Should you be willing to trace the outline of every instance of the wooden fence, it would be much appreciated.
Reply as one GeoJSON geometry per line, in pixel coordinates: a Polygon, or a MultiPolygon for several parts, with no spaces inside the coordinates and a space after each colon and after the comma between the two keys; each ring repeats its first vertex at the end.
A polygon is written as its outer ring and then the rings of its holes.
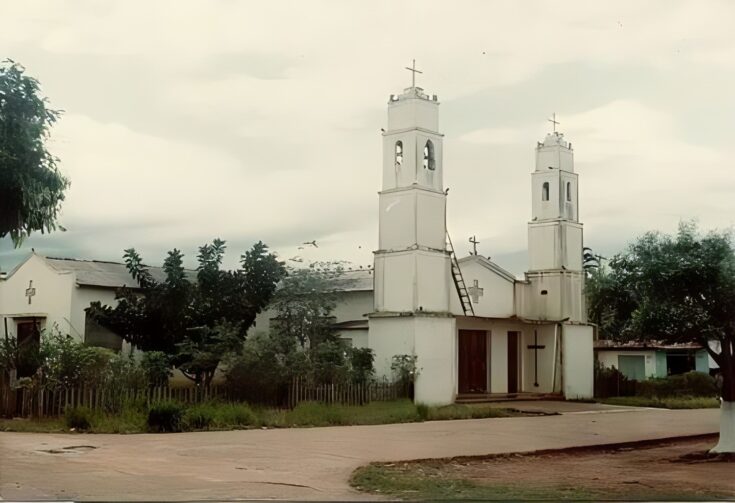
{"type": "Polygon", "coordinates": [[[386,381],[382,381],[353,384],[332,384],[314,385],[297,378],[292,381],[288,396],[289,400],[288,405],[290,409],[305,401],[311,401],[329,404],[354,405],[363,405],[375,401],[386,401],[409,397],[408,387],[402,383],[394,383],[386,381]]]}
{"type": "MultiPolygon", "coordinates": [[[[166,386],[139,389],[97,388],[91,387],[50,389],[12,388],[7,381],[0,381],[0,417],[53,417],[63,415],[66,408],[83,406],[95,410],[114,412],[121,410],[124,404],[133,402],[144,403],[148,406],[153,403],[166,400],[172,400],[187,404],[195,404],[217,399],[229,402],[240,401],[229,395],[228,390],[223,386],[173,388],[166,386]]],[[[409,392],[406,386],[398,383],[384,382],[374,382],[362,384],[339,384],[315,385],[301,379],[294,379],[289,387],[285,402],[278,403],[272,400],[262,402],[271,406],[292,408],[304,401],[314,401],[328,404],[361,405],[376,401],[385,401],[408,397],[409,392]]]]}

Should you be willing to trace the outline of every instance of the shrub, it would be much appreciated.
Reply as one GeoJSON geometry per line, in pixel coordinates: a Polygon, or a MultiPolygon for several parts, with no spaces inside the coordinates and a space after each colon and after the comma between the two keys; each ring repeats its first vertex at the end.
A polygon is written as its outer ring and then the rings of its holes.
{"type": "Polygon", "coordinates": [[[258,421],[257,415],[253,411],[247,404],[226,404],[220,406],[217,411],[216,419],[215,420],[218,427],[243,427],[256,425],[258,421]]]}
{"type": "Polygon", "coordinates": [[[70,407],[65,410],[65,423],[68,428],[83,431],[89,430],[91,427],[94,414],[92,410],[86,407],[70,407]]]}
{"type": "Polygon", "coordinates": [[[335,340],[333,341],[325,341],[310,350],[310,355],[313,366],[313,373],[316,384],[329,384],[345,382],[348,374],[348,368],[346,358],[346,346],[340,341],[335,340]]]}
{"type": "Polygon", "coordinates": [[[375,356],[373,350],[369,348],[351,348],[349,352],[350,360],[350,378],[353,383],[362,384],[368,382],[374,373],[374,360],[375,356]]]}
{"type": "Polygon", "coordinates": [[[215,408],[209,404],[201,404],[188,408],[183,415],[183,424],[186,429],[200,430],[209,429],[210,425],[215,421],[215,408]]]}
{"type": "Polygon", "coordinates": [[[183,413],[183,406],[177,402],[171,401],[165,401],[154,404],[149,410],[147,422],[148,430],[152,432],[174,432],[181,431],[181,425],[183,413]]]}
{"type": "Polygon", "coordinates": [[[170,358],[166,353],[159,351],[150,351],[144,353],[141,360],[141,367],[144,373],[149,386],[163,386],[168,384],[169,379],[173,374],[171,367],[171,362],[170,358]]]}
{"type": "Polygon", "coordinates": [[[417,405],[416,403],[416,411],[418,416],[421,421],[426,421],[429,417],[430,409],[428,405],[422,403],[418,403],[417,405]]]}
{"type": "Polygon", "coordinates": [[[696,396],[715,396],[717,393],[717,387],[714,378],[704,373],[692,371],[684,374],[674,375],[663,378],[655,378],[642,381],[637,384],[636,395],[649,398],[654,397],[696,396]]]}

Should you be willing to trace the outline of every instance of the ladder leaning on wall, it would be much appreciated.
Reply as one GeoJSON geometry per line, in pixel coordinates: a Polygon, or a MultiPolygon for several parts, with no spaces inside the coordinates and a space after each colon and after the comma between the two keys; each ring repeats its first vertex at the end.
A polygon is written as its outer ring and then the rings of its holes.
{"type": "Polygon", "coordinates": [[[471,299],[468,293],[451,240],[451,239],[447,230],[446,237],[446,242],[447,250],[450,255],[451,267],[451,271],[453,279],[459,298],[464,314],[474,316],[474,310],[471,299]]]}

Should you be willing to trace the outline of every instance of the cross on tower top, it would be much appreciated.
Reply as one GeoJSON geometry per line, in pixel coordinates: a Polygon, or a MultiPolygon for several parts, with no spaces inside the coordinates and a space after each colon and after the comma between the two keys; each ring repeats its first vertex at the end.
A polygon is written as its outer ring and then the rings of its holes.
{"type": "Polygon", "coordinates": [[[556,132],[556,126],[561,123],[557,121],[556,120],[556,116],[555,111],[552,115],[552,118],[546,120],[553,123],[553,132],[556,132]]]}
{"type": "Polygon", "coordinates": [[[413,59],[412,62],[412,67],[406,67],[404,68],[412,72],[412,87],[416,87],[415,82],[416,73],[418,73],[422,74],[423,72],[416,69],[415,64],[415,59],[413,59]]]}

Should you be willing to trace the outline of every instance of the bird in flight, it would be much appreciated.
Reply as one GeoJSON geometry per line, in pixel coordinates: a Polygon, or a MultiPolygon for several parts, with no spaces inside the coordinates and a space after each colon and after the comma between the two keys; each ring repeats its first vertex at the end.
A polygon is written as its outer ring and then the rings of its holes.
{"type": "Polygon", "coordinates": [[[303,260],[301,257],[297,256],[296,256],[289,259],[291,261],[300,263],[304,261],[303,260]]]}
{"type": "Polygon", "coordinates": [[[313,241],[301,243],[305,245],[310,245],[316,247],[314,248],[318,248],[318,246],[316,242],[316,240],[313,240],[313,241]]]}

